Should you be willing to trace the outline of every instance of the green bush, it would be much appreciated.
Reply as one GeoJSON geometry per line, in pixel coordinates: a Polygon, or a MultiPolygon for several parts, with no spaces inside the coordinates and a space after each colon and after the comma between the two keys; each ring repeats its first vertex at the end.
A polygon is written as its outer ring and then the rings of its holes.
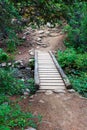
{"type": "Polygon", "coordinates": [[[66,41],[66,43],[68,43],[72,46],[76,48],[74,49],[77,49],[82,52],[87,51],[87,27],[86,29],[87,25],[87,14],[86,16],[87,12],[87,2],[74,2],[70,7],[68,11],[68,25],[69,23],[67,30],[68,35],[66,41]]]}
{"type": "Polygon", "coordinates": [[[83,96],[87,97],[87,73],[83,72],[85,73],[81,72],[80,71],[79,76],[77,75],[69,75],[69,78],[73,86],[73,88],[83,96]]]}
{"type": "Polygon", "coordinates": [[[75,65],[76,53],[74,49],[72,48],[68,49],[70,48],[66,49],[65,51],[58,51],[57,58],[57,59],[63,68],[67,67],[71,67],[70,68],[75,65]]]}
{"type": "Polygon", "coordinates": [[[0,50],[0,62],[6,62],[8,60],[8,56],[1,48],[0,50]]]}
{"type": "Polygon", "coordinates": [[[32,78],[28,80],[29,86],[30,87],[28,87],[32,95],[33,94],[36,92],[36,88],[34,83],[34,79],[32,78]]]}
{"type": "Polygon", "coordinates": [[[5,130],[9,130],[18,128],[19,129],[23,129],[28,126],[30,126],[34,128],[38,127],[37,126],[35,120],[34,122],[34,118],[37,118],[39,121],[39,116],[35,116],[31,113],[21,111],[20,107],[18,105],[12,104],[6,104],[4,103],[0,105],[0,130],[3,130],[1,129],[5,130]]]}
{"type": "Polygon", "coordinates": [[[58,51],[57,58],[57,59],[63,68],[69,67],[67,68],[72,69],[75,68],[73,69],[86,70],[87,68],[87,53],[82,54],[78,53],[72,48],[68,48],[64,51],[58,51]]]}
{"type": "Polygon", "coordinates": [[[57,60],[58,60],[60,64],[63,68],[65,71],[65,72],[69,78],[71,82],[74,89],[84,96],[86,96],[87,98],[87,53],[82,54],[78,53],[72,48],[68,48],[63,52],[64,51],[59,51],[57,56],[57,60]]]}
{"type": "Polygon", "coordinates": [[[12,70],[0,69],[0,82],[1,80],[0,85],[0,93],[9,94],[9,95],[20,94],[22,93],[22,89],[24,89],[25,88],[24,81],[23,81],[20,79],[18,79],[14,78],[13,74],[13,70],[11,69],[12,70]]]}

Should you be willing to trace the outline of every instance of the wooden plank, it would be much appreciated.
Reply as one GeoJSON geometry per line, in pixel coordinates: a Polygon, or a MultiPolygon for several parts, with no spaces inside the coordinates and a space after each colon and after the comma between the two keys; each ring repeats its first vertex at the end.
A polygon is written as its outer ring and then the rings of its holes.
{"type": "Polygon", "coordinates": [[[46,90],[44,89],[49,90],[51,90],[60,89],[58,90],[63,89],[64,91],[65,87],[65,86],[40,86],[40,89],[42,89],[46,90]]]}
{"type": "Polygon", "coordinates": [[[40,72],[38,73],[44,75],[42,74],[47,75],[49,74],[50,76],[51,74],[54,75],[61,75],[57,72],[40,72]]]}
{"type": "Polygon", "coordinates": [[[58,80],[59,79],[55,80],[50,79],[52,80],[45,80],[41,79],[40,82],[41,83],[63,83],[63,80],[62,79],[58,80]]]}
{"type": "Polygon", "coordinates": [[[63,85],[64,87],[64,83],[40,83],[40,87],[41,85],[44,86],[46,85],[47,86],[62,86],[63,85]]]}
{"type": "Polygon", "coordinates": [[[67,88],[72,88],[72,86],[68,78],[62,69],[59,64],[56,60],[56,59],[52,53],[51,51],[49,52],[54,62],[56,67],[60,73],[62,77],[67,88]]]}
{"type": "Polygon", "coordinates": [[[39,85],[40,81],[39,80],[38,67],[38,62],[37,58],[38,60],[37,51],[35,51],[35,70],[34,68],[35,74],[34,72],[35,84],[36,88],[39,89],[39,85]]]}
{"type": "Polygon", "coordinates": [[[52,80],[59,80],[63,78],[60,77],[39,77],[41,81],[42,80],[49,80],[47,79],[52,80]]]}

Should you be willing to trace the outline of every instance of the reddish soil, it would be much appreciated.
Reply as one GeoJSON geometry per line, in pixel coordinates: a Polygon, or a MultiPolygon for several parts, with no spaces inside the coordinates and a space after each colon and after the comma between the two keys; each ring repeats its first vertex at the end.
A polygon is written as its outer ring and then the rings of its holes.
{"type": "MultiPolygon", "coordinates": [[[[23,111],[26,111],[31,112],[35,115],[41,114],[43,116],[42,121],[42,122],[38,124],[38,129],[36,130],[87,130],[87,100],[83,98],[82,98],[76,93],[69,94],[68,92],[64,94],[63,93],[57,94],[46,95],[45,93],[38,93],[34,95],[33,99],[31,99],[28,97],[25,99],[20,100],[22,101],[18,101],[18,103],[21,107],[23,111]],[[40,102],[41,99],[43,103],[40,102]]],[[[52,50],[53,51],[60,49],[64,50],[65,49],[65,45],[64,47],[63,42],[65,35],[60,33],[55,33],[55,31],[54,30],[54,34],[58,34],[55,36],[45,36],[42,38],[42,42],[44,42],[49,46],[45,48],[40,46],[36,44],[36,40],[35,39],[39,36],[38,33],[39,30],[36,30],[32,32],[31,35],[33,37],[31,46],[24,47],[23,45],[18,48],[18,52],[21,52],[21,54],[16,54],[16,60],[20,60],[19,59],[26,61],[24,62],[28,62],[28,59],[32,56],[30,56],[28,51],[33,48],[33,49],[37,49],[43,51],[45,50],[46,51],[52,50]]],[[[27,45],[27,43],[30,43],[30,39],[25,42],[25,45],[27,45]]],[[[15,97],[13,97],[12,100],[15,100],[15,97]]],[[[27,38],[28,40],[28,36],[27,34],[27,38]]],[[[16,97],[16,99],[20,99],[18,98],[16,97]]]]}
{"type": "MultiPolygon", "coordinates": [[[[35,115],[39,115],[38,114],[42,115],[42,122],[38,124],[38,129],[36,130],[87,130],[87,100],[80,97],[77,93],[73,93],[71,94],[67,92],[66,94],[60,93],[61,94],[56,94],[54,93],[50,95],[46,95],[45,93],[39,93],[35,94],[33,98],[31,100],[28,96],[26,99],[22,99],[21,101],[18,101],[18,103],[21,107],[23,111],[26,111],[31,112],[35,115]],[[44,102],[40,102],[41,99],[44,102]]],[[[11,100],[15,100],[15,96],[14,98],[11,100]]],[[[16,98],[17,100],[19,99],[17,98],[16,98]]]]}

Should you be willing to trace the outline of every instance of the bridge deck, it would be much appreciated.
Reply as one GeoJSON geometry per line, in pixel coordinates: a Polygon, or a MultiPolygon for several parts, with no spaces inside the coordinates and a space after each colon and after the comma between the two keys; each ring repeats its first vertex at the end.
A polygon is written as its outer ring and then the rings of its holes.
{"type": "Polygon", "coordinates": [[[65,89],[65,84],[60,73],[57,68],[49,52],[39,52],[38,50],[35,63],[36,65],[36,67],[35,74],[36,72],[35,76],[37,77],[34,77],[38,80],[39,88],[40,89],[51,89],[49,90],[53,89],[51,90],[56,89],[65,89]]]}

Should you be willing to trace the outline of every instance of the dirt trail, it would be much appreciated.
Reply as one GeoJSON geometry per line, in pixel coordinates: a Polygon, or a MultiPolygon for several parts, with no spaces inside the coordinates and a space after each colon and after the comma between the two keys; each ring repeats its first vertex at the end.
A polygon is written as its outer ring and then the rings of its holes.
{"type": "MultiPolygon", "coordinates": [[[[21,107],[24,111],[31,111],[35,115],[41,114],[43,116],[42,121],[39,125],[38,123],[38,130],[87,130],[87,100],[83,98],[79,97],[81,96],[76,93],[77,92],[73,93],[65,92],[67,93],[52,93],[47,95],[46,93],[36,93],[31,100],[28,96],[27,98],[22,100],[22,102],[19,102],[19,103],[21,107]]],[[[29,53],[29,50],[33,50],[31,52],[36,49],[38,50],[45,51],[43,50],[48,51],[50,50],[55,51],[59,49],[64,51],[65,47],[63,44],[63,40],[65,36],[66,35],[62,34],[61,29],[57,28],[53,29],[44,28],[46,29],[37,30],[32,30],[30,41],[29,39],[30,35],[27,35],[27,40],[25,44],[20,47],[19,48],[19,52],[21,52],[21,54],[17,54],[16,56],[16,60],[20,60],[19,59],[26,61],[24,62],[28,62],[29,58],[32,57],[29,53]],[[30,46],[27,46],[27,42],[28,44],[30,46]],[[44,46],[41,44],[44,43],[44,46]],[[41,31],[42,30],[42,32],[38,32],[41,31]],[[31,45],[32,42],[32,47],[31,45]]]]}

